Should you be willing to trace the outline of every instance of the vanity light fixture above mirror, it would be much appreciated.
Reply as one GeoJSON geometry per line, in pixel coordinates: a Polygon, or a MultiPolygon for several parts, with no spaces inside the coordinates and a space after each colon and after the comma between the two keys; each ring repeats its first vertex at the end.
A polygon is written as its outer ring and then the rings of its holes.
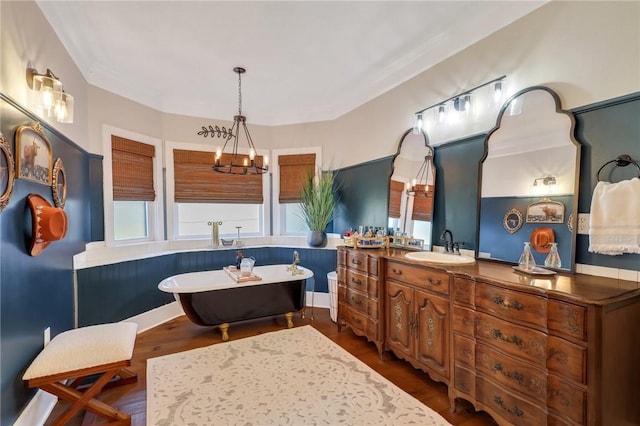
{"type": "Polygon", "coordinates": [[[474,106],[483,103],[495,109],[500,108],[505,100],[506,90],[506,75],[502,76],[489,81],[425,108],[415,113],[414,120],[413,133],[418,134],[426,128],[427,121],[431,122],[428,117],[427,111],[433,110],[433,121],[439,125],[459,120],[472,115],[474,106]],[[487,86],[491,87],[488,94],[480,90],[487,86]]]}

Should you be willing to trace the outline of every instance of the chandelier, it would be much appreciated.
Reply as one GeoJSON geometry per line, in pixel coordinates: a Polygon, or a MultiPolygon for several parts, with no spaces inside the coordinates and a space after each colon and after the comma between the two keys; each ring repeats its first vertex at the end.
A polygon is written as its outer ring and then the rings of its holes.
{"type": "Polygon", "coordinates": [[[424,157],[424,161],[418,171],[415,178],[410,182],[406,183],[405,191],[407,195],[415,197],[427,197],[430,190],[430,186],[434,186],[435,176],[432,161],[433,157],[431,153],[424,157]]]}
{"type": "Polygon", "coordinates": [[[268,160],[267,156],[260,157],[256,155],[256,150],[246,124],[246,118],[242,113],[241,75],[247,71],[241,67],[236,67],[232,70],[238,74],[238,93],[239,97],[238,110],[238,114],[234,116],[233,125],[228,129],[224,127],[214,126],[202,127],[202,130],[198,132],[198,135],[222,138],[225,140],[223,146],[216,149],[214,164],[212,170],[220,173],[246,175],[264,174],[268,169],[268,160]],[[243,133],[247,142],[249,149],[248,154],[242,154],[238,153],[238,144],[240,133],[243,133]],[[230,144],[229,152],[225,151],[230,144]],[[232,140],[232,144],[228,143],[232,140]]]}

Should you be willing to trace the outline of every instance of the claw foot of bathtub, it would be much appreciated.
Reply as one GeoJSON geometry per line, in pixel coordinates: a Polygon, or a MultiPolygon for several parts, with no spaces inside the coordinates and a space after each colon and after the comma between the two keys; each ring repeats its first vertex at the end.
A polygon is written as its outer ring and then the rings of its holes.
{"type": "Polygon", "coordinates": [[[228,341],[229,339],[228,331],[229,327],[229,325],[228,323],[224,323],[219,325],[219,328],[222,336],[222,340],[224,341],[228,341]]]}
{"type": "Polygon", "coordinates": [[[293,323],[292,317],[293,319],[293,314],[292,312],[288,312],[284,314],[287,321],[287,327],[289,328],[293,328],[294,324],[293,323]]]}

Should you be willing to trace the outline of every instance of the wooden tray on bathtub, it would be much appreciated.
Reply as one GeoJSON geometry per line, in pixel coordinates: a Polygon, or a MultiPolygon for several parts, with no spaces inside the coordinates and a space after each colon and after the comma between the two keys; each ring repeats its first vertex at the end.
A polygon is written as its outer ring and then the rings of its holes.
{"type": "Polygon", "coordinates": [[[241,276],[241,272],[234,266],[229,266],[227,267],[223,267],[223,269],[235,282],[240,283],[248,282],[253,281],[261,281],[262,278],[252,273],[252,275],[248,276],[241,276]]]}

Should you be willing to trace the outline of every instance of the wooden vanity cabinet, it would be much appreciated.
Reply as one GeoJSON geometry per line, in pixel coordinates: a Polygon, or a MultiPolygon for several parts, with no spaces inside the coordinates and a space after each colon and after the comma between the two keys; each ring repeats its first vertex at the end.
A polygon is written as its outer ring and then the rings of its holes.
{"type": "Polygon", "coordinates": [[[394,352],[397,356],[410,362],[413,366],[426,372],[435,380],[449,383],[450,374],[449,361],[450,324],[449,274],[428,268],[414,266],[388,259],[385,270],[386,311],[385,348],[394,352]]]}
{"type": "Polygon", "coordinates": [[[383,332],[383,306],[381,284],[381,262],[378,251],[343,247],[338,248],[337,256],[338,296],[338,309],[337,320],[338,332],[344,326],[348,326],[355,334],[365,337],[375,344],[382,359],[384,349],[383,332]]]}
{"type": "Polygon", "coordinates": [[[453,408],[456,398],[463,398],[473,403],[476,408],[487,411],[501,425],[605,425],[640,424],[640,408],[633,404],[629,392],[638,391],[640,376],[639,360],[632,357],[639,352],[638,332],[632,333],[630,327],[637,327],[640,316],[637,296],[632,300],[600,304],[569,300],[560,294],[520,290],[509,286],[454,274],[452,288],[452,318],[453,328],[452,359],[453,379],[448,391],[453,408]],[[625,337],[624,328],[630,333],[625,337]]]}

